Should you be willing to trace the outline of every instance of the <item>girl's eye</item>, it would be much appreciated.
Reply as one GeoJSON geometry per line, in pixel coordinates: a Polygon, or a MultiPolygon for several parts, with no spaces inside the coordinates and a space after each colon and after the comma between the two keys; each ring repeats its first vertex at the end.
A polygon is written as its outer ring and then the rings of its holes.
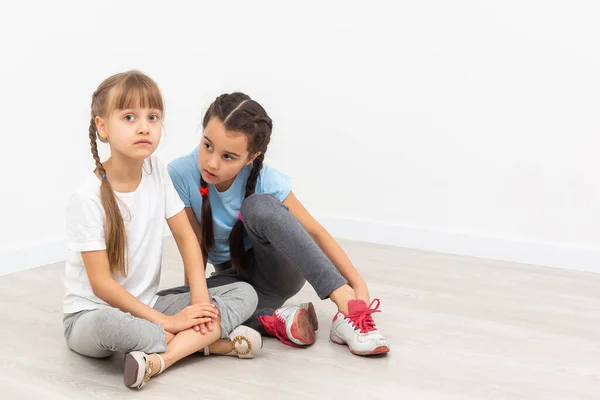
{"type": "Polygon", "coordinates": [[[134,120],[134,116],[132,114],[129,114],[125,115],[124,119],[127,121],[132,121],[134,120]]]}
{"type": "Polygon", "coordinates": [[[226,154],[225,156],[224,154],[224,158],[229,161],[233,160],[233,159],[230,155],[226,154]]]}
{"type": "Polygon", "coordinates": [[[149,117],[150,121],[157,121],[159,119],[158,115],[154,114],[149,117]]]}
{"type": "Polygon", "coordinates": [[[212,146],[210,144],[206,143],[204,145],[207,150],[211,150],[212,148],[212,146]]]}

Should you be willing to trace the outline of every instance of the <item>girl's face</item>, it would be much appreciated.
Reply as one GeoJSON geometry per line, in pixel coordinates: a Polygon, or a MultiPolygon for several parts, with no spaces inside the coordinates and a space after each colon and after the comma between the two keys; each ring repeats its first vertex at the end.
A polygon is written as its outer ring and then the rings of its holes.
{"type": "Polygon", "coordinates": [[[207,183],[215,185],[220,192],[228,189],[241,169],[246,165],[250,164],[259,153],[250,156],[248,149],[248,140],[247,135],[241,132],[237,132],[227,131],[224,125],[219,118],[212,117],[206,127],[199,147],[198,158],[198,164],[202,177],[207,183]]]}
{"type": "Polygon", "coordinates": [[[150,156],[156,149],[160,141],[162,128],[162,111],[157,109],[136,107],[122,110],[117,109],[112,112],[106,121],[100,117],[96,117],[96,123],[100,137],[109,143],[111,148],[111,154],[118,153],[128,158],[139,160],[143,160],[150,156]]]}

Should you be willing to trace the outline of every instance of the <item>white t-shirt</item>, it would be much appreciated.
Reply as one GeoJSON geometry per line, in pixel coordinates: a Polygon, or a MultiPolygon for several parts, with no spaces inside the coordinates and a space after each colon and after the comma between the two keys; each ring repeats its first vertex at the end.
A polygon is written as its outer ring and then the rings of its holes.
{"type": "MultiPolygon", "coordinates": [[[[125,224],[127,239],[126,262],[127,278],[118,273],[112,276],[121,286],[142,302],[152,307],[156,301],[161,269],[165,221],[183,210],[184,206],[164,166],[154,155],[144,162],[141,181],[135,191],[128,193],[115,192],[125,224]]],[[[104,226],[105,218],[100,198],[100,180],[93,172],[86,179],[69,201],[66,212],[67,254],[65,277],[65,295],[63,299],[63,313],[70,313],[106,307],[109,305],[94,295],[81,256],[81,252],[102,250],[106,249],[104,226]]]]}

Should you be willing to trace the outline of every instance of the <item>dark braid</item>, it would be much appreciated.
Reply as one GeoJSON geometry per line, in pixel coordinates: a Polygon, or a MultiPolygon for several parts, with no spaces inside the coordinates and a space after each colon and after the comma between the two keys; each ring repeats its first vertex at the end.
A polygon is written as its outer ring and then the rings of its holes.
{"type": "Polygon", "coordinates": [[[253,166],[249,177],[248,178],[245,191],[245,198],[247,198],[255,192],[257,182],[259,174],[262,169],[265,156],[262,152],[253,162],[253,166]]]}
{"type": "MultiPolygon", "coordinates": [[[[265,155],[270,139],[272,128],[272,121],[262,106],[245,94],[237,92],[219,96],[210,106],[203,119],[203,125],[205,129],[211,118],[215,117],[220,119],[228,131],[241,132],[248,137],[248,151],[251,156],[258,154],[254,160],[252,168],[246,184],[244,200],[255,193],[258,178],[263,166],[265,155]]],[[[237,220],[233,227],[228,240],[232,265],[242,275],[249,275],[250,261],[244,247],[244,226],[242,220],[237,220]]],[[[203,251],[210,249],[214,244],[214,230],[208,197],[206,194],[203,198],[202,211],[202,235],[203,251]]],[[[201,178],[201,187],[207,184],[201,178]]]]}
{"type": "MultiPolygon", "coordinates": [[[[250,265],[250,260],[244,246],[244,228],[243,221],[238,219],[234,225],[228,239],[232,264],[239,272],[247,272],[250,265]]],[[[253,166],[250,174],[247,180],[244,199],[245,199],[255,193],[256,186],[259,175],[263,165],[264,157],[264,153],[261,153],[253,162],[253,166]]]]}
{"type": "MultiPolygon", "coordinates": [[[[206,267],[208,252],[215,245],[213,220],[212,215],[212,211],[208,195],[207,193],[206,195],[202,195],[202,203],[201,226],[201,248],[203,255],[204,262],[206,267]]],[[[200,187],[208,190],[208,183],[201,178],[200,179],[200,187]]]]}

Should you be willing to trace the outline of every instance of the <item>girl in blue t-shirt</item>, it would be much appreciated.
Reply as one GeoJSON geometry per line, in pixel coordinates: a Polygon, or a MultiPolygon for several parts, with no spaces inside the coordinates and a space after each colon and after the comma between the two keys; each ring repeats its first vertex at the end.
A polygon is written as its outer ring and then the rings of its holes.
{"type": "MultiPolygon", "coordinates": [[[[331,324],[330,339],[335,343],[348,345],[351,352],[358,355],[371,355],[389,352],[388,340],[378,331],[371,314],[379,311],[379,298],[370,303],[367,285],[337,242],[308,212],[292,192],[287,177],[275,170],[263,165],[272,130],[272,121],[262,106],[243,93],[221,94],[210,106],[203,119],[203,136],[199,146],[191,153],[175,160],[170,164],[168,170],[175,187],[184,203],[185,209],[205,256],[215,266],[215,272],[207,281],[208,287],[216,287],[238,281],[246,281],[255,288],[259,298],[257,310],[245,324],[292,346],[306,346],[314,343],[318,323],[313,303],[281,307],[284,303],[301,289],[307,280],[322,299],[330,298],[339,308],[331,324]]],[[[185,285],[161,293],[181,293],[190,289],[185,285]]]]}

